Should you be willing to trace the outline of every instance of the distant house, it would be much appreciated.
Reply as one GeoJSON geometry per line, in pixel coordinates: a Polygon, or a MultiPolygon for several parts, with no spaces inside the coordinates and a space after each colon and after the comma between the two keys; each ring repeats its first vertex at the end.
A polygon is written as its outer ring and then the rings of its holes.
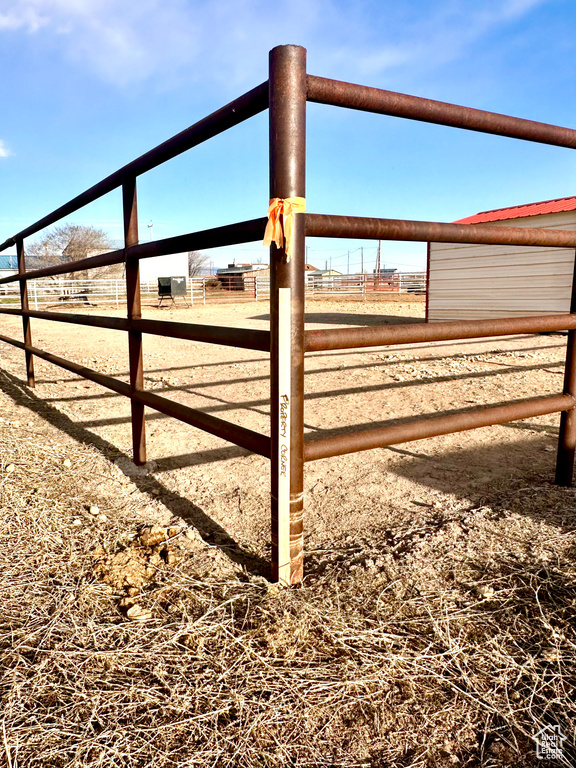
{"type": "Polygon", "coordinates": [[[315,269],[306,272],[306,281],[307,285],[312,285],[317,288],[322,286],[331,284],[334,282],[333,278],[338,277],[342,277],[344,274],[336,270],[328,269],[323,270],[319,269],[315,269]]]}
{"type": "MultiPolygon", "coordinates": [[[[448,243],[428,243],[428,296],[427,319],[431,321],[454,320],[468,320],[569,312],[575,255],[574,248],[488,245],[448,243]]],[[[482,212],[455,222],[462,224],[484,224],[529,228],[576,229],[576,197],[564,198],[482,212]]]]}
{"type": "Polygon", "coordinates": [[[0,254],[0,278],[6,277],[10,276],[14,274],[18,271],[17,262],[17,255],[8,255],[0,254]]]}
{"type": "Polygon", "coordinates": [[[8,254],[9,255],[0,254],[0,277],[4,277],[9,276],[17,272],[17,256],[8,254]]]}
{"type": "MultiPolygon", "coordinates": [[[[0,278],[8,277],[17,273],[17,259],[16,255],[8,255],[0,254],[0,278]]],[[[16,283],[0,284],[0,295],[3,295],[20,291],[19,290],[19,284],[15,282],[16,283]]]]}
{"type": "Polygon", "coordinates": [[[222,287],[227,290],[231,290],[242,291],[246,290],[248,278],[252,278],[256,275],[265,274],[269,275],[269,269],[267,265],[263,264],[237,264],[234,262],[225,268],[221,268],[216,271],[216,276],[222,287]]]}
{"type": "MultiPolygon", "coordinates": [[[[224,289],[231,290],[253,290],[254,277],[270,278],[270,269],[268,265],[264,264],[229,264],[227,268],[217,269],[216,276],[224,289]]],[[[312,265],[306,263],[304,268],[307,275],[318,270],[312,265]]]]}

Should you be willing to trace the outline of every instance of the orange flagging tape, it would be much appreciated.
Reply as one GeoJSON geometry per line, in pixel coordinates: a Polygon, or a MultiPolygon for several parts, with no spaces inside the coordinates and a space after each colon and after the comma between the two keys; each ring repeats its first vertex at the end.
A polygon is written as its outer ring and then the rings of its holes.
{"type": "Polygon", "coordinates": [[[287,198],[275,198],[271,200],[268,210],[268,220],[264,236],[263,245],[269,246],[273,241],[278,248],[284,248],[286,255],[286,259],[289,263],[292,255],[292,229],[295,213],[305,213],[305,199],[301,197],[291,197],[287,198]]]}

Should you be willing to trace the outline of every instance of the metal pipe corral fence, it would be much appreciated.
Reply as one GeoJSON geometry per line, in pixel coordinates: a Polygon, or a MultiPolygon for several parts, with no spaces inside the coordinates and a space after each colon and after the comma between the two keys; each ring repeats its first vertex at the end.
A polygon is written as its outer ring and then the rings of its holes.
{"type": "MultiPolygon", "coordinates": [[[[97,306],[119,308],[125,305],[127,293],[126,278],[87,278],[45,277],[27,280],[30,306],[35,309],[78,306],[93,307],[97,306]]],[[[426,290],[426,272],[391,272],[378,276],[373,273],[359,273],[324,276],[305,273],[305,294],[307,298],[353,296],[365,301],[376,294],[424,294],[426,290]]],[[[195,276],[187,279],[186,294],[192,305],[230,301],[270,301],[270,275],[246,277],[234,287],[220,283],[216,276],[195,276]]],[[[19,285],[15,281],[0,286],[0,307],[20,304],[19,285]]],[[[141,304],[157,305],[159,300],[157,281],[141,280],[141,304]]]]}
{"type": "MultiPolygon", "coordinates": [[[[576,130],[368,87],[307,75],[305,48],[288,45],[270,51],[268,80],[114,173],[1,244],[0,251],[16,245],[19,273],[0,279],[0,314],[22,316],[23,342],[0,334],[0,341],[24,350],[28,385],[34,387],[34,355],[130,398],[134,462],[146,462],[144,405],[271,459],[272,579],[293,585],[303,579],[304,462],[556,412],[562,413],[557,458],[556,483],[571,486],[576,448],[576,274],[573,282],[570,313],[481,321],[304,331],[304,298],[343,295],[366,297],[372,293],[425,293],[426,273],[338,275],[305,274],[305,236],[560,247],[576,249],[576,231],[571,231],[298,213],[281,215],[282,228],[292,215],[292,244],[281,240],[271,244],[269,275],[247,277],[241,288],[245,299],[270,301],[270,331],[261,331],[141,318],[142,300],[154,300],[157,286],[140,282],[139,260],[189,250],[201,250],[262,240],[267,222],[266,216],[152,242],[137,243],[137,180],[140,175],[269,108],[270,197],[283,205],[305,199],[306,101],[378,113],[574,149],[576,145],[576,130]],[[534,333],[568,330],[563,393],[355,430],[311,440],[304,440],[304,353],[375,346],[534,333]],[[143,387],[143,334],[192,340],[270,352],[271,408],[270,435],[264,435],[154,394],[143,387]],[[27,271],[25,260],[25,239],[120,186],[123,194],[124,248],[81,260],[27,271]],[[107,376],[38,348],[32,343],[32,318],[119,330],[129,335],[129,383],[107,376]],[[122,279],[73,280],[62,276],[114,265],[125,265],[122,279]],[[62,311],[72,305],[126,307],[125,319],[62,311]]],[[[192,277],[186,290],[192,304],[222,300],[239,291],[217,289],[213,277],[192,277]]]]}

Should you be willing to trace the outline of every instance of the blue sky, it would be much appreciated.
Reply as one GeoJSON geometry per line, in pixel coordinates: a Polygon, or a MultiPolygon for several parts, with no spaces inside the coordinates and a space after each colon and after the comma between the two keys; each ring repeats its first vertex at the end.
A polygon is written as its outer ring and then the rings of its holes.
{"type": "MultiPolygon", "coordinates": [[[[279,44],[294,43],[307,47],[310,73],[576,128],[576,5],[573,0],[391,0],[291,0],[287,3],[235,0],[0,0],[0,243],[126,163],[267,78],[268,50],[279,44]]],[[[312,212],[451,221],[482,210],[576,194],[576,156],[567,150],[317,105],[308,105],[307,208],[312,212]]],[[[267,112],[139,178],[140,239],[148,239],[151,220],[155,239],[264,215],[268,203],[267,112]]],[[[309,240],[309,261],[321,267],[330,260],[334,268],[345,271],[350,250],[350,268],[359,269],[362,244],[366,269],[373,267],[376,242],[309,240]]],[[[103,227],[114,238],[121,238],[120,194],[115,192],[66,220],[103,227]]],[[[424,268],[425,250],[421,244],[383,243],[383,263],[406,270],[424,268]]],[[[242,261],[267,260],[267,250],[257,244],[209,254],[218,267],[235,257],[242,261]]]]}

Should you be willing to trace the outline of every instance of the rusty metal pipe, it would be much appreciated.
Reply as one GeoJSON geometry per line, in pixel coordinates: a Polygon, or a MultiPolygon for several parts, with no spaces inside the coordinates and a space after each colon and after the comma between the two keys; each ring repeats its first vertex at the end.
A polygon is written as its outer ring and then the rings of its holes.
{"type": "Polygon", "coordinates": [[[138,391],[132,392],[129,384],[35,347],[28,347],[24,343],[0,334],[0,341],[13,345],[62,368],[98,384],[119,394],[138,401],[143,404],[170,416],[267,458],[270,458],[270,438],[254,431],[167,399],[147,391],[138,391]]]}
{"type": "Polygon", "coordinates": [[[304,453],[305,461],[310,461],[418,440],[488,426],[505,423],[521,419],[569,410],[576,406],[576,401],[571,395],[557,395],[553,396],[528,399],[521,402],[483,408],[476,408],[469,411],[425,418],[398,425],[358,431],[338,436],[306,441],[304,453]]]}
{"type": "MultiPolygon", "coordinates": [[[[576,452],[576,408],[561,413],[555,477],[555,482],[559,485],[569,487],[573,485],[574,464],[576,452]]],[[[576,398],[576,330],[574,325],[569,331],[567,340],[563,389],[563,393],[576,398]]],[[[572,284],[570,310],[570,318],[576,321],[576,252],[575,254],[572,284]]]]}
{"type": "MultiPolygon", "coordinates": [[[[267,220],[266,216],[233,224],[146,243],[80,260],[29,271],[26,275],[27,279],[32,279],[123,263],[126,258],[147,258],[190,250],[202,250],[262,240],[267,220]]],[[[18,281],[17,275],[0,279],[0,284],[18,281]]]]}
{"type": "Polygon", "coordinates": [[[471,321],[462,321],[404,324],[376,327],[358,327],[335,329],[311,330],[305,332],[305,351],[309,352],[370,347],[374,346],[429,342],[523,334],[542,333],[576,329],[576,315],[560,314],[471,321]]]}
{"type": "Polygon", "coordinates": [[[28,237],[49,226],[122,185],[125,179],[139,176],[169,160],[265,110],[268,105],[268,83],[265,82],[151,150],[109,176],[0,245],[0,252],[15,244],[17,239],[28,237]]]}
{"type": "Polygon", "coordinates": [[[164,321],[140,319],[131,321],[133,327],[145,333],[170,337],[247,349],[269,352],[270,348],[270,332],[265,330],[243,329],[195,324],[186,324],[168,321],[164,321]]]}
{"type": "Polygon", "coordinates": [[[307,101],[326,104],[442,125],[568,148],[576,148],[576,130],[501,114],[370,87],[309,75],[307,79],[307,101]]]}
{"type": "Polygon", "coordinates": [[[19,315],[52,321],[63,322],[68,323],[115,330],[128,331],[129,327],[129,323],[127,319],[102,316],[94,316],[64,313],[38,310],[31,310],[23,311],[19,309],[0,308],[0,314],[19,315]]]}
{"type": "MultiPolygon", "coordinates": [[[[306,236],[311,237],[353,237],[371,240],[406,240],[454,243],[478,243],[482,244],[550,246],[560,248],[576,248],[576,231],[547,229],[524,229],[520,227],[501,227],[485,224],[451,224],[427,221],[409,221],[402,219],[379,219],[354,216],[332,216],[315,213],[306,213],[306,236]]],[[[142,259],[189,250],[203,250],[259,240],[263,237],[267,218],[259,218],[215,228],[141,244],[126,250],[113,251],[77,261],[29,271],[25,274],[28,280],[118,264],[122,263],[128,256],[142,259]]],[[[0,284],[17,282],[18,276],[0,278],[0,284]]]]}
{"type": "Polygon", "coordinates": [[[173,322],[156,320],[115,318],[103,316],[94,316],[35,310],[24,312],[20,309],[0,308],[0,314],[32,317],[52,321],[123,331],[128,331],[131,327],[143,333],[213,344],[269,352],[270,344],[270,331],[173,322]]]}
{"type": "Polygon", "coordinates": [[[147,391],[138,391],[132,396],[145,405],[174,418],[235,444],[252,452],[270,458],[270,438],[252,430],[202,412],[147,391]]]}
{"type": "Polygon", "coordinates": [[[4,342],[21,349],[29,352],[45,360],[82,377],[88,379],[122,395],[130,397],[130,388],[128,384],[63,358],[35,347],[27,345],[12,338],[0,335],[0,341],[4,342]]]}
{"type": "MultiPolygon", "coordinates": [[[[271,336],[271,480],[272,579],[294,585],[303,578],[303,539],[304,337],[304,280],[305,246],[304,215],[296,214],[292,233],[293,253],[289,262],[284,249],[272,245],[270,253],[271,275],[270,298],[271,336]]],[[[273,48],[269,58],[269,88],[270,198],[305,197],[306,51],[300,46],[286,45],[273,48]]]]}
{"type": "Polygon", "coordinates": [[[412,241],[487,244],[543,246],[576,248],[576,230],[556,230],[540,228],[527,228],[499,226],[484,224],[474,225],[421,221],[314,214],[306,213],[306,236],[412,241]]]}
{"type": "MultiPolygon", "coordinates": [[[[27,271],[25,279],[29,280],[43,277],[76,272],[86,269],[90,269],[108,266],[124,262],[124,249],[98,255],[73,262],[64,263],[38,269],[27,271]]],[[[0,284],[13,282],[19,278],[12,276],[0,279],[0,284]]]]}
{"type": "MultiPolygon", "coordinates": [[[[534,229],[488,225],[470,225],[434,222],[325,215],[321,214],[305,214],[306,235],[320,237],[347,237],[396,240],[563,247],[576,248],[576,232],[568,230],[534,229]]],[[[263,236],[267,218],[260,218],[239,223],[143,244],[134,247],[92,257],[78,261],[30,271],[26,273],[27,280],[121,263],[128,257],[145,258],[188,250],[201,250],[259,240],[263,236]]],[[[0,284],[18,281],[17,275],[0,279],[0,284]]]]}
{"type": "MultiPolygon", "coordinates": [[[[124,238],[127,257],[125,270],[127,317],[129,325],[128,336],[129,368],[131,395],[144,390],[143,351],[142,332],[134,328],[132,321],[141,319],[141,301],[139,259],[127,255],[138,242],[137,195],[136,176],[124,180],[122,187],[124,238]]],[[[132,396],[131,403],[131,423],[133,454],[133,460],[136,465],[146,464],[146,441],[144,405],[132,396]]]]}
{"type": "Polygon", "coordinates": [[[130,250],[130,255],[140,258],[148,258],[156,256],[192,250],[201,250],[262,240],[267,222],[266,216],[206,230],[154,241],[143,243],[130,250]]]}
{"type": "MultiPolygon", "coordinates": [[[[18,273],[20,284],[21,309],[22,313],[23,333],[24,342],[26,346],[31,347],[32,341],[30,319],[25,313],[29,308],[28,291],[26,277],[26,273],[24,243],[22,239],[18,239],[16,244],[17,248],[18,273]]],[[[25,358],[28,387],[35,388],[34,363],[32,355],[27,349],[25,353],[25,358]]]]}

